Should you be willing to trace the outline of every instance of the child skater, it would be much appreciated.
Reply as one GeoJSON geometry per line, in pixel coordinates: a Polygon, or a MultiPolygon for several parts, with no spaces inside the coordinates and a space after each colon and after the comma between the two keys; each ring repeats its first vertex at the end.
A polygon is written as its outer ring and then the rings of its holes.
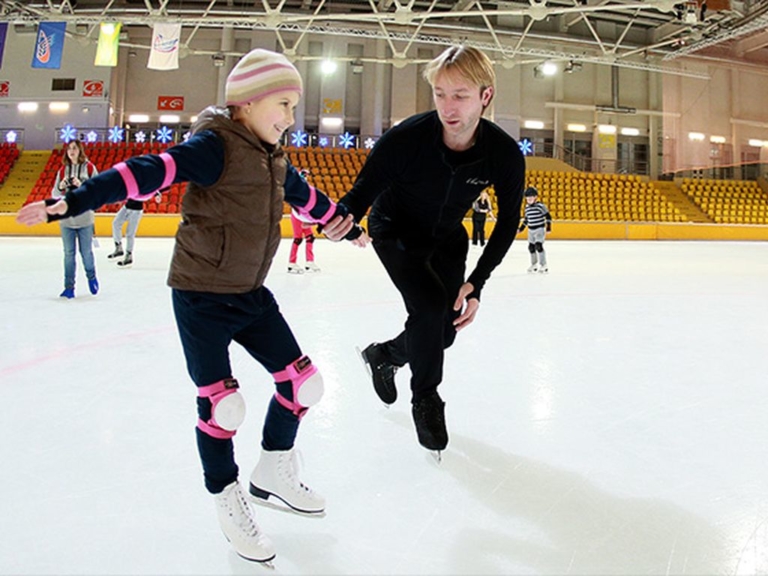
{"type": "MultiPolygon", "coordinates": [[[[112,223],[112,229],[113,239],[115,246],[114,252],[107,256],[108,259],[114,259],[124,256],[124,258],[116,263],[120,267],[130,267],[133,263],[133,254],[135,239],[139,223],[142,217],[143,213],[144,202],[140,200],[128,199],[117,213],[112,223]],[[126,248],[124,253],[122,243],[122,231],[123,225],[128,222],[125,235],[126,241],[126,248]]],[[[155,195],[155,200],[158,204],[161,200],[161,195],[158,191],[155,195]]]]}
{"type": "Polygon", "coordinates": [[[263,283],[279,244],[283,201],[290,203],[306,219],[322,224],[335,219],[329,229],[361,246],[368,240],[345,210],[299,177],[279,143],[282,134],[295,122],[293,113],[302,93],[302,80],[296,68],[282,55],[258,48],[243,57],[228,76],[225,89],[227,108],[208,107],[200,114],[189,139],[159,155],[145,155],[124,161],[66,194],[62,201],[51,200],[30,204],[18,212],[17,221],[30,225],[73,215],[127,198],[144,199],[175,182],[188,182],[168,278],[177,326],[190,375],[197,388],[197,442],[207,490],[214,495],[220,526],[236,552],[249,561],[268,562],[275,557],[274,545],[258,526],[239,481],[232,439],[245,417],[245,404],[230,365],[228,347],[234,340],[271,373],[277,389],[268,406],[262,433],[261,457],[250,477],[249,493],[256,502],[272,501],[300,513],[321,514],[326,500],[299,480],[293,448],[300,420],[323,395],[323,381],[316,367],[302,352],[269,289],[263,283]]]}
{"type": "Polygon", "coordinates": [[[524,217],[519,228],[520,233],[528,226],[528,247],[532,263],[526,271],[530,273],[548,273],[546,254],[543,246],[547,232],[551,231],[551,216],[545,204],[538,201],[538,190],[534,187],[528,187],[524,193],[526,203],[524,211],[524,217]]]}
{"type": "MultiPolygon", "coordinates": [[[[290,217],[292,228],[293,241],[290,249],[288,271],[290,273],[301,274],[305,272],[320,272],[320,269],[315,262],[313,248],[315,238],[314,236],[312,223],[302,219],[299,213],[293,208],[290,213],[290,217]],[[297,263],[298,251],[303,240],[306,240],[305,257],[305,266],[302,267],[297,263]]],[[[308,169],[300,169],[299,174],[305,181],[309,173],[308,169]]]]}

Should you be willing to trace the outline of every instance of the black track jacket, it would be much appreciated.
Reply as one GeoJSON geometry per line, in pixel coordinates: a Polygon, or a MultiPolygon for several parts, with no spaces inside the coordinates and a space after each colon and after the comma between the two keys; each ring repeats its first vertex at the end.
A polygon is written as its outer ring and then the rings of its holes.
{"type": "Polygon", "coordinates": [[[475,269],[466,280],[474,285],[474,292],[469,296],[478,298],[485,283],[507,252],[516,235],[519,223],[525,176],[525,160],[515,140],[495,124],[485,119],[480,120],[475,145],[465,152],[453,152],[442,141],[442,126],[436,111],[414,115],[387,131],[375,145],[351,190],[338,202],[347,206],[358,223],[370,206],[369,233],[373,239],[398,238],[406,249],[423,249],[430,246],[439,246],[441,240],[463,226],[463,219],[482,190],[493,184],[498,205],[497,222],[475,269]]]}

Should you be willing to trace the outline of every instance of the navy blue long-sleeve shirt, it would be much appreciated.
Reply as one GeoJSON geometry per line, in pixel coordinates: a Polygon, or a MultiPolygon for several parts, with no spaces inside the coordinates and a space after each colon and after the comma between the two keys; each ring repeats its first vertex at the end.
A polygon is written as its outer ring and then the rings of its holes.
{"type": "MultiPolygon", "coordinates": [[[[165,152],[174,160],[176,172],[171,183],[194,182],[204,187],[211,186],[220,179],[224,165],[224,144],[220,137],[210,130],[204,130],[190,137],[187,141],[169,148],[165,152]]],[[[124,178],[114,167],[88,180],[78,189],[65,195],[68,209],[65,217],[96,209],[103,205],[126,200],[128,193],[124,178]]],[[[151,194],[163,186],[166,176],[166,163],[160,155],[149,154],[128,159],[124,162],[135,179],[138,190],[143,194],[151,194]]],[[[306,205],[310,196],[311,187],[288,161],[284,187],[285,201],[299,210],[306,205]]],[[[317,221],[326,214],[332,203],[321,193],[307,215],[317,221]]],[[[342,208],[342,212],[346,215],[346,208],[342,208]]],[[[347,235],[350,239],[356,235],[347,235]]],[[[53,216],[51,220],[59,219],[53,216]]]]}

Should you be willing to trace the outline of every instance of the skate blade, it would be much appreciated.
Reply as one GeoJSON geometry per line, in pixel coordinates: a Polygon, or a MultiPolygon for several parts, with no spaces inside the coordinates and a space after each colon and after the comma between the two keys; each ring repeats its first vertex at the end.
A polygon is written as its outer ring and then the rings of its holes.
{"type": "MultiPolygon", "coordinates": [[[[373,374],[369,364],[365,360],[363,356],[362,351],[358,346],[355,346],[355,350],[364,368],[366,373],[371,381],[373,380],[373,374]]],[[[382,402],[383,406],[388,409],[392,406],[384,402],[382,402]]]]}
{"type": "Polygon", "coordinates": [[[326,514],[325,510],[317,511],[306,511],[294,508],[277,496],[273,494],[269,494],[266,499],[255,495],[249,492],[249,497],[254,504],[267,508],[283,512],[290,513],[300,516],[310,518],[324,518],[326,514]]]}
{"type": "Polygon", "coordinates": [[[273,561],[276,557],[274,554],[271,558],[263,560],[249,558],[238,553],[236,553],[239,557],[248,562],[262,566],[271,570],[274,570],[275,568],[273,561]]]}
{"type": "MultiPolygon", "coordinates": [[[[272,569],[276,568],[275,567],[272,561],[276,558],[276,554],[274,554],[270,557],[265,559],[250,558],[241,554],[233,549],[232,551],[239,557],[249,562],[257,564],[272,569]]],[[[231,544],[231,540],[226,534],[222,532],[226,540],[231,544]]]]}

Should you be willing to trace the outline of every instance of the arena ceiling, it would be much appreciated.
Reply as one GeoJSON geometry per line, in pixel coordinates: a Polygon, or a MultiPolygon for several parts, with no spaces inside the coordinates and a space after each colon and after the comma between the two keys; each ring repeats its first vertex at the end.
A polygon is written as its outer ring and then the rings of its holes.
{"type": "MultiPolygon", "coordinates": [[[[203,28],[259,29],[273,31],[284,50],[295,59],[311,59],[300,46],[310,34],[382,39],[390,49],[384,58],[359,57],[354,60],[384,62],[400,67],[419,62],[418,47],[464,42],[485,49],[497,63],[508,67],[551,60],[561,62],[567,71],[575,71],[585,63],[634,68],[688,76],[701,76],[679,62],[692,60],[717,62],[768,73],[768,0],[695,0],[683,2],[672,0],[523,0],[519,1],[441,0],[60,0],[16,1],[0,1],[0,19],[29,27],[42,20],[67,21],[81,26],[69,27],[73,34],[95,41],[97,24],[106,21],[122,22],[127,44],[131,46],[131,29],[150,26],[157,21],[182,22],[182,53],[195,53],[193,38],[203,28]]],[[[133,47],[148,49],[147,41],[133,47]]]]}

